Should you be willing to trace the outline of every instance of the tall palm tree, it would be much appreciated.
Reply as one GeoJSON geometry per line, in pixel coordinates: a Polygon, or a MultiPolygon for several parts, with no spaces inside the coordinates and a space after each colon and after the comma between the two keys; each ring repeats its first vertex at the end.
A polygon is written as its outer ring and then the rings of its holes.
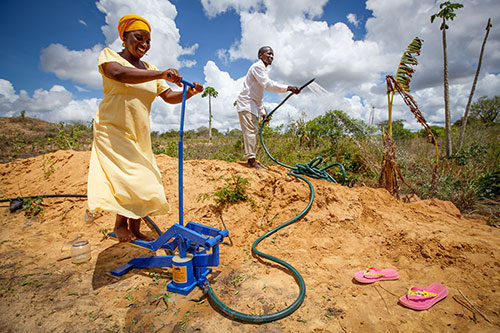
{"type": "Polygon", "coordinates": [[[448,71],[447,55],[446,42],[446,31],[449,27],[446,23],[447,20],[453,20],[456,15],[454,12],[455,9],[463,8],[463,5],[459,3],[452,3],[449,1],[440,4],[441,12],[431,15],[431,23],[433,23],[434,19],[438,17],[442,19],[442,23],[440,29],[442,32],[443,56],[444,60],[444,70],[443,74],[444,78],[444,91],[445,113],[445,121],[446,143],[446,154],[448,158],[451,157],[452,151],[451,126],[451,121],[449,105],[449,94],[448,71]]]}
{"type": "Polygon", "coordinates": [[[212,96],[213,98],[217,98],[218,94],[218,91],[217,91],[212,87],[209,86],[205,88],[201,96],[203,98],[205,98],[207,95],[209,98],[209,125],[208,129],[209,133],[209,141],[211,144],[212,140],[212,125],[211,127],[212,121],[211,101],[212,96]]]}
{"type": "Polygon", "coordinates": [[[465,134],[466,125],[469,111],[472,100],[480,70],[482,62],[482,59],[487,38],[489,34],[490,30],[492,26],[491,22],[491,18],[489,18],[487,24],[486,29],[486,33],[482,45],[481,49],[477,68],[471,89],[468,101],[465,109],[460,132],[458,144],[458,151],[462,148],[463,141],[465,134]]]}

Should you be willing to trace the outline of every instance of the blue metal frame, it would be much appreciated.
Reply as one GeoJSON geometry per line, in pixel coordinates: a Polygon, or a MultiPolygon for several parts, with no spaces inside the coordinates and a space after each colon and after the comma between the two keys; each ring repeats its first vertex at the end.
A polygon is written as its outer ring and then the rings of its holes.
{"type": "MultiPolygon", "coordinates": [[[[153,241],[132,240],[129,244],[153,251],[161,249],[166,250],[176,254],[164,256],[143,256],[135,258],[110,273],[115,276],[121,276],[134,268],[169,267],[176,268],[173,257],[188,258],[185,263],[190,267],[185,271],[192,272],[183,283],[172,281],[167,286],[167,290],[186,295],[197,285],[203,287],[207,282],[207,275],[212,271],[209,267],[219,266],[219,245],[228,234],[228,229],[219,229],[191,222],[184,226],[183,215],[183,134],[187,86],[194,88],[194,84],[183,80],[183,93],[179,136],[178,149],[179,155],[178,159],[179,175],[179,223],[175,224],[153,241]]],[[[115,233],[109,233],[109,237],[116,238],[115,233]]]]}

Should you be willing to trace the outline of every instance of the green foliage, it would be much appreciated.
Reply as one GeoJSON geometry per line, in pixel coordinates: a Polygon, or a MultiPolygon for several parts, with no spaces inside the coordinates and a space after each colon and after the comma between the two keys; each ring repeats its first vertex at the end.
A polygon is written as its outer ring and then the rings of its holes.
{"type": "Polygon", "coordinates": [[[400,63],[397,70],[395,78],[399,85],[407,92],[411,92],[409,87],[411,78],[415,70],[410,66],[416,66],[418,63],[416,56],[420,55],[420,51],[423,41],[419,37],[415,37],[405,50],[401,58],[400,63]]]}
{"type": "Polygon", "coordinates": [[[50,176],[54,171],[54,161],[49,157],[44,156],[43,159],[43,166],[42,166],[44,174],[46,178],[50,176]],[[49,164],[46,164],[47,163],[49,164]]]}
{"type": "Polygon", "coordinates": [[[455,153],[451,156],[451,158],[456,160],[458,164],[458,165],[463,166],[467,164],[470,159],[482,159],[487,151],[486,147],[477,143],[475,143],[468,146],[464,147],[459,151],[455,153]]]}
{"type": "Polygon", "coordinates": [[[99,233],[103,235],[102,236],[101,241],[108,239],[108,235],[109,231],[107,228],[101,228],[100,230],[99,228],[99,233]]]}
{"type": "MultiPolygon", "coordinates": [[[[434,126],[430,126],[431,131],[436,139],[439,138],[444,138],[445,136],[445,130],[443,127],[432,125],[434,126]]],[[[425,129],[421,129],[417,134],[419,137],[423,137],[427,138],[428,137],[428,133],[427,132],[425,129]]]]}
{"type": "Polygon", "coordinates": [[[204,137],[208,136],[209,131],[208,127],[202,126],[195,131],[197,137],[204,137]]]}
{"type": "Polygon", "coordinates": [[[227,132],[226,136],[231,137],[241,137],[242,133],[243,132],[239,129],[231,129],[231,130],[227,132]]]}
{"type": "Polygon", "coordinates": [[[162,139],[162,135],[158,137],[153,141],[152,142],[152,149],[154,154],[163,154],[176,158],[178,157],[178,141],[174,139],[169,139],[166,141],[162,139]]]}
{"type": "Polygon", "coordinates": [[[324,114],[309,121],[304,124],[302,119],[288,127],[289,134],[298,136],[307,139],[308,143],[308,146],[313,147],[321,143],[318,139],[325,139],[334,145],[343,135],[349,135],[361,138],[374,131],[362,121],[349,117],[345,112],[338,110],[329,111],[324,114]]]}
{"type": "Polygon", "coordinates": [[[208,86],[206,87],[205,87],[203,92],[201,96],[202,98],[206,98],[204,97],[208,96],[212,98],[217,98],[218,96],[218,91],[215,90],[215,88],[208,86]]]}
{"type": "Polygon", "coordinates": [[[479,195],[483,198],[494,198],[500,196],[500,168],[495,169],[497,170],[491,171],[486,172],[478,178],[479,195]]]}
{"type": "Polygon", "coordinates": [[[38,197],[36,198],[23,198],[23,202],[22,209],[24,211],[25,215],[30,217],[40,215],[38,216],[43,216],[44,212],[44,208],[42,205],[43,199],[42,197],[38,197]]]}
{"type": "Polygon", "coordinates": [[[231,178],[225,179],[226,183],[221,189],[213,193],[214,200],[219,204],[232,204],[237,203],[241,201],[245,201],[250,200],[246,193],[246,189],[248,184],[248,179],[245,178],[239,175],[232,175],[231,178]]]}
{"type": "Polygon", "coordinates": [[[82,124],[78,123],[71,126],[65,124],[61,120],[57,126],[59,131],[57,135],[51,138],[48,138],[49,143],[55,144],[58,148],[63,149],[73,149],[78,148],[80,136],[83,134],[81,133],[88,129],[82,124]]]}
{"type": "MultiPolygon", "coordinates": [[[[407,140],[415,138],[417,134],[409,130],[404,128],[404,124],[406,121],[402,119],[401,120],[397,120],[392,122],[392,134],[394,139],[399,140],[407,140]]],[[[388,121],[384,121],[379,124],[386,131],[388,131],[388,121]]],[[[426,133],[424,128],[425,135],[427,136],[427,131],[426,133]]]]}
{"type": "Polygon", "coordinates": [[[471,115],[480,119],[484,123],[488,123],[498,121],[500,121],[500,116],[499,118],[500,110],[500,96],[496,96],[492,98],[487,98],[487,96],[482,96],[475,102],[471,104],[470,111],[471,115]]]}
{"type": "Polygon", "coordinates": [[[23,118],[24,120],[25,116],[26,110],[22,110],[20,113],[21,118],[23,118]]]}
{"type": "Polygon", "coordinates": [[[459,9],[463,7],[463,5],[459,3],[451,3],[450,1],[446,1],[446,2],[440,4],[440,9],[442,10],[438,13],[431,15],[431,24],[436,18],[440,18],[442,19],[442,23],[440,27],[440,30],[447,29],[449,28],[447,24],[446,23],[447,20],[453,20],[457,14],[453,12],[455,9],[459,9]]]}

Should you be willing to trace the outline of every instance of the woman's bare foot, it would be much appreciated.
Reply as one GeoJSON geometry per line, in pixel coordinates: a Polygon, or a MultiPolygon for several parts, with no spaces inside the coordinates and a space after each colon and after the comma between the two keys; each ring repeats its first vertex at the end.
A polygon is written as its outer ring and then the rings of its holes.
{"type": "Polygon", "coordinates": [[[114,232],[120,243],[121,242],[128,242],[136,238],[134,236],[128,228],[128,225],[127,218],[123,216],[117,214],[115,223],[114,232]]]}
{"type": "Polygon", "coordinates": [[[129,224],[131,233],[132,233],[136,238],[137,239],[145,241],[152,241],[155,239],[151,237],[144,234],[140,232],[140,226],[141,220],[139,219],[129,219],[129,224]]]}

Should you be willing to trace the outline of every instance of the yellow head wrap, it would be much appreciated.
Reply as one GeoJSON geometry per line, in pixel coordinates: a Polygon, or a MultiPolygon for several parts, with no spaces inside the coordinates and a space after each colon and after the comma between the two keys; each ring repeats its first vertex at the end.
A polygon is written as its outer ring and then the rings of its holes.
{"type": "Polygon", "coordinates": [[[151,28],[148,22],[143,18],[137,15],[131,14],[123,16],[119,21],[118,26],[119,37],[123,40],[123,35],[125,32],[139,30],[145,30],[151,33],[151,28]]]}

